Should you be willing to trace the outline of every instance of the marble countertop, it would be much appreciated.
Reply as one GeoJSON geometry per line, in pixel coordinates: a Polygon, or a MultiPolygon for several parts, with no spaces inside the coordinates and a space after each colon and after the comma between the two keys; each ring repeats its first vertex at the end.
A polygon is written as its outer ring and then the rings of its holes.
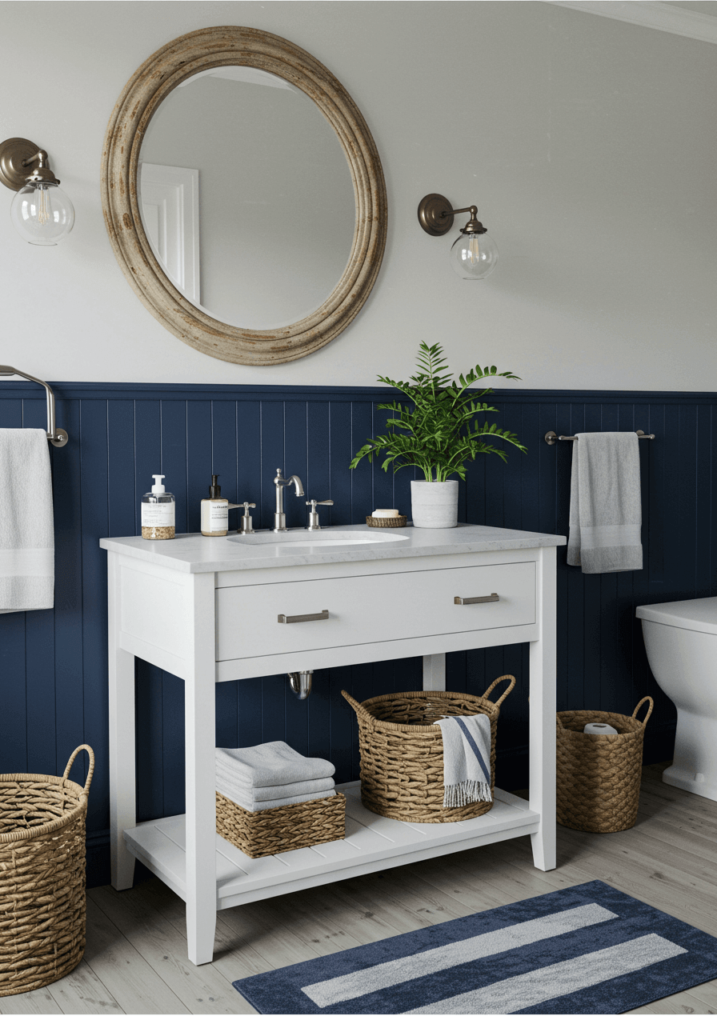
{"type": "Polygon", "coordinates": [[[566,537],[476,525],[460,524],[455,528],[436,530],[408,527],[400,529],[377,529],[362,525],[323,528],[318,536],[303,529],[290,530],[286,534],[276,535],[268,531],[259,531],[246,538],[234,532],[222,538],[208,538],[198,534],[177,535],[174,540],[148,541],[140,537],[106,538],[100,540],[100,546],[107,550],[178,571],[190,573],[215,572],[284,567],[328,563],[354,562],[410,557],[538,548],[565,545],[566,537]],[[361,543],[345,543],[348,538],[361,543]]]}

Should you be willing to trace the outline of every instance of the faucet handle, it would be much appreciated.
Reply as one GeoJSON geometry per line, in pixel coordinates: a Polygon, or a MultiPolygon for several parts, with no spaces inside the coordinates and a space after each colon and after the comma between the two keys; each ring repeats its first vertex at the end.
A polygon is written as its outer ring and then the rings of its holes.
{"type": "Polygon", "coordinates": [[[249,515],[249,509],[256,508],[256,503],[243,502],[234,507],[243,507],[244,511],[243,515],[241,517],[240,525],[237,532],[241,534],[251,534],[255,532],[253,528],[253,521],[251,515],[249,515]]]}
{"type": "Polygon", "coordinates": [[[309,514],[309,522],[306,528],[307,530],[312,531],[321,529],[317,507],[319,505],[324,505],[333,506],[334,502],[330,499],[322,501],[318,501],[314,499],[306,502],[306,505],[311,507],[309,514]]]}

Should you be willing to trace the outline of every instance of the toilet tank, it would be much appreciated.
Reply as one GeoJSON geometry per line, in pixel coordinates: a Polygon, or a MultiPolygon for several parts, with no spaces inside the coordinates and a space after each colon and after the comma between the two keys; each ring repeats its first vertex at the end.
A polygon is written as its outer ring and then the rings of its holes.
{"type": "Polygon", "coordinates": [[[636,614],[642,621],[643,635],[650,668],[662,690],[673,700],[679,709],[696,714],[717,715],[717,598],[705,598],[637,607],[636,614]]]}

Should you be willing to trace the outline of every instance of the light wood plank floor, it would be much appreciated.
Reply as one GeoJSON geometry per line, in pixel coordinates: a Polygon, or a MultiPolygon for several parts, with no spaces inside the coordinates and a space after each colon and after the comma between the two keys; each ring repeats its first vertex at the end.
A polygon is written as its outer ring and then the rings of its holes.
{"type": "MultiPolygon", "coordinates": [[[[158,880],[144,881],[133,890],[117,893],[110,886],[88,890],[87,954],[79,968],[66,978],[35,992],[0,999],[1,1014],[241,1014],[254,1012],[230,984],[235,979],[331,953],[579,883],[599,879],[713,935],[717,935],[717,804],[661,784],[661,765],[644,770],[640,816],[635,829],[612,835],[592,835],[559,828],[558,869],[547,874],[534,869],[527,837],[220,912],[214,963],[197,968],[186,959],[184,904],[158,880]]],[[[632,1013],[717,1014],[717,980],[640,1008],[632,1013]]]]}

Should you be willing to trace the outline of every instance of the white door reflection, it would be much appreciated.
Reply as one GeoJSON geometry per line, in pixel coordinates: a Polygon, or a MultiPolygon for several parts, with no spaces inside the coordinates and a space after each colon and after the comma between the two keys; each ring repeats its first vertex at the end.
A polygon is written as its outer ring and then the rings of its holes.
{"type": "Polygon", "coordinates": [[[199,208],[199,171],[195,169],[147,163],[141,163],[139,169],[140,199],[143,224],[154,253],[174,285],[196,306],[201,306],[199,208]]]}

